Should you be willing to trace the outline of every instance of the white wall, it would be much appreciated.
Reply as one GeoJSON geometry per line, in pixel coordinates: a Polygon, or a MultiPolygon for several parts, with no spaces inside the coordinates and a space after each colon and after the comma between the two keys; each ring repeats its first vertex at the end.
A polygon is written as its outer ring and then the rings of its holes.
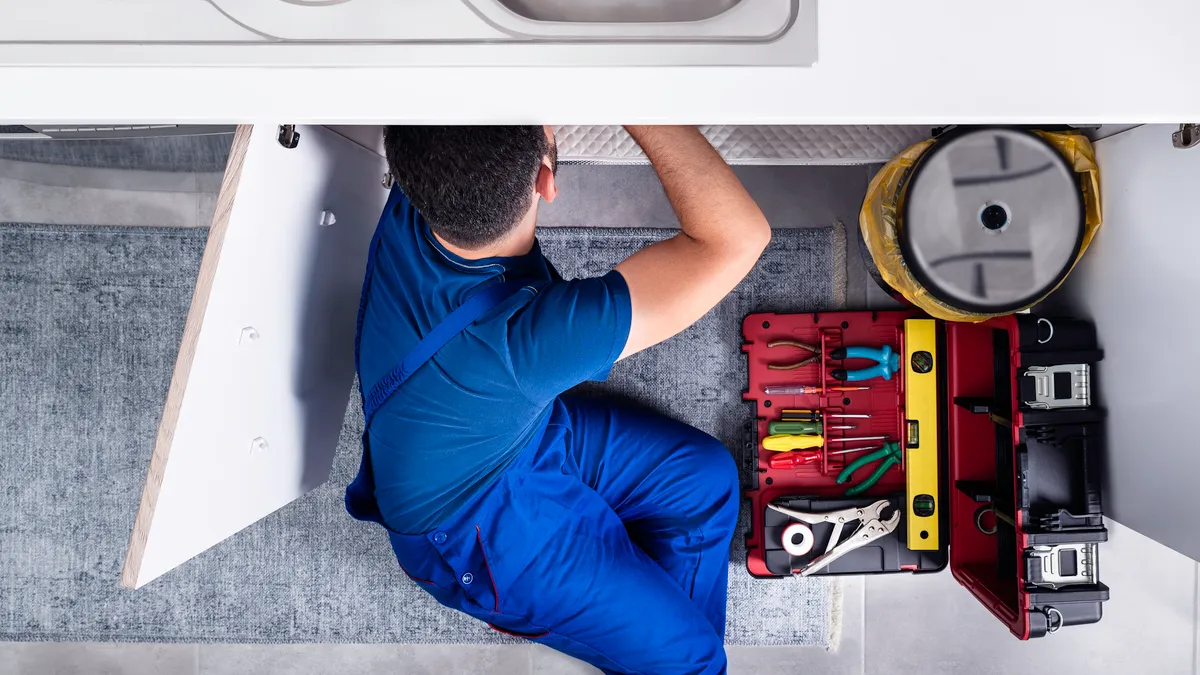
{"type": "Polygon", "coordinates": [[[1052,302],[1074,315],[1094,320],[1106,355],[1095,371],[1101,402],[1110,412],[1105,456],[1104,509],[1107,516],[1200,561],[1200,528],[1190,515],[1200,473],[1200,454],[1197,450],[1197,383],[1200,379],[1200,305],[1195,296],[1200,287],[1200,206],[1195,198],[1200,187],[1200,148],[1181,150],[1171,147],[1172,125],[1145,125],[1096,142],[1101,174],[1104,224],[1096,240],[1052,302]]]}

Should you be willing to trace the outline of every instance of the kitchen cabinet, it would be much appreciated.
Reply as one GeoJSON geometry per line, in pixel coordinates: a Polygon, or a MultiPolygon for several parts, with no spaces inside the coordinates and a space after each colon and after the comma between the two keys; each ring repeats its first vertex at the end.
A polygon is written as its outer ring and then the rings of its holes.
{"type": "MultiPolygon", "coordinates": [[[[367,247],[388,193],[379,127],[362,126],[245,125],[237,128],[144,488],[121,583],[138,588],[328,480],[354,377],[352,340],[367,247]]],[[[705,130],[731,161],[828,164],[880,162],[928,133],[925,127],[717,127],[705,130]]],[[[639,161],[620,128],[560,127],[560,159],[593,161],[608,156],[622,162],[639,161]]]]}
{"type": "MultiPolygon", "coordinates": [[[[138,588],[327,480],[353,380],[352,337],[366,248],[387,193],[376,128],[258,125],[238,128],[134,530],[122,583],[138,588]]],[[[1171,140],[1179,125],[1148,125],[1122,130],[1095,143],[1103,182],[1104,229],[1052,304],[1096,322],[1106,356],[1096,376],[1109,414],[1105,508],[1115,519],[1199,560],[1200,538],[1183,517],[1160,516],[1192,492],[1189,482],[1200,466],[1190,447],[1187,383],[1193,378],[1188,340],[1200,330],[1186,294],[1200,283],[1192,256],[1195,214],[1188,187],[1200,177],[1200,146],[1180,149],[1171,140]]],[[[891,128],[885,137],[904,140],[912,129],[891,128]]]]}

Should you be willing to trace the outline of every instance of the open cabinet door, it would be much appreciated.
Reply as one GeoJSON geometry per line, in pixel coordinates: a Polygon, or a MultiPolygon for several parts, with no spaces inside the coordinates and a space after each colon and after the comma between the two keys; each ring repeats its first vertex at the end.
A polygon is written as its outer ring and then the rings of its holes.
{"type": "Polygon", "coordinates": [[[1171,137],[1179,125],[1144,125],[1098,141],[1095,145],[1102,186],[1103,228],[1053,303],[1063,303],[1071,314],[1094,320],[1105,356],[1095,372],[1103,406],[1109,410],[1105,460],[1104,511],[1116,520],[1194,559],[1200,560],[1200,532],[1189,516],[1200,470],[1196,425],[1200,363],[1197,348],[1200,324],[1197,294],[1200,289],[1200,208],[1196,199],[1200,184],[1200,147],[1176,148],[1171,137]]]}
{"type": "Polygon", "coordinates": [[[323,127],[258,126],[240,126],[236,133],[155,444],[122,575],[122,586],[138,588],[324,483],[329,476],[354,377],[353,344],[356,316],[369,242],[388,193],[380,182],[387,169],[383,157],[323,127]]]}

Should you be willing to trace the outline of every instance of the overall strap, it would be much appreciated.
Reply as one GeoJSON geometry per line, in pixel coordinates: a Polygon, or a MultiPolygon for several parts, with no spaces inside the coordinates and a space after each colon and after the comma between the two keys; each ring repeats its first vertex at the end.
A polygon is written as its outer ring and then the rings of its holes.
{"type": "Polygon", "coordinates": [[[484,314],[525,287],[525,282],[510,281],[487,287],[454,310],[413,348],[396,368],[382,378],[364,397],[364,424],[362,436],[363,453],[358,473],[353,481],[347,486],[344,499],[347,511],[356,519],[379,523],[391,531],[385,522],[374,496],[375,486],[370,455],[369,430],[372,419],[381,407],[418,368],[427,362],[450,340],[484,314]]]}
{"type": "Polygon", "coordinates": [[[373,417],[384,404],[414,372],[427,362],[450,340],[487,312],[518,292],[528,284],[518,281],[510,281],[488,286],[451,312],[412,348],[399,365],[381,379],[368,391],[361,379],[360,354],[362,328],[374,270],[376,255],[383,229],[404,197],[399,188],[394,187],[369,247],[365,277],[356,323],[355,348],[355,369],[359,376],[360,391],[363,395],[364,427],[362,436],[363,454],[358,473],[345,492],[346,510],[356,519],[377,522],[390,530],[384,520],[374,496],[375,487],[371,462],[368,431],[373,417]]]}
{"type": "Polygon", "coordinates": [[[451,339],[460,333],[483,315],[522,289],[527,283],[520,281],[509,281],[487,287],[469,299],[449,314],[412,348],[399,365],[378,381],[364,397],[365,427],[369,427],[374,415],[393,393],[420,367],[428,361],[451,339]]]}

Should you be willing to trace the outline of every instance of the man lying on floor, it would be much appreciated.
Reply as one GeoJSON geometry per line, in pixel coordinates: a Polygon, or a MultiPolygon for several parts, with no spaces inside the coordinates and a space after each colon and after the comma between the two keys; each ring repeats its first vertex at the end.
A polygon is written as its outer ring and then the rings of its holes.
{"type": "Polygon", "coordinates": [[[350,514],[385,526],[402,570],[441,603],[474,616],[502,632],[530,638],[614,673],[725,673],[724,635],[728,555],[739,507],[738,480],[732,456],[720,442],[695,428],[645,411],[561,395],[584,380],[604,380],[614,362],[669,338],[705,315],[751,270],[771,237],[765,218],[726,164],[694,127],[629,127],[653,164],[683,229],[679,235],[638,251],[602,277],[564,281],[541,253],[534,235],[538,201],[555,199],[556,146],[549,127],[389,127],[384,135],[388,160],[396,182],[372,242],[360,312],[356,356],[367,424],[360,474],[346,492],[350,514]]]}

